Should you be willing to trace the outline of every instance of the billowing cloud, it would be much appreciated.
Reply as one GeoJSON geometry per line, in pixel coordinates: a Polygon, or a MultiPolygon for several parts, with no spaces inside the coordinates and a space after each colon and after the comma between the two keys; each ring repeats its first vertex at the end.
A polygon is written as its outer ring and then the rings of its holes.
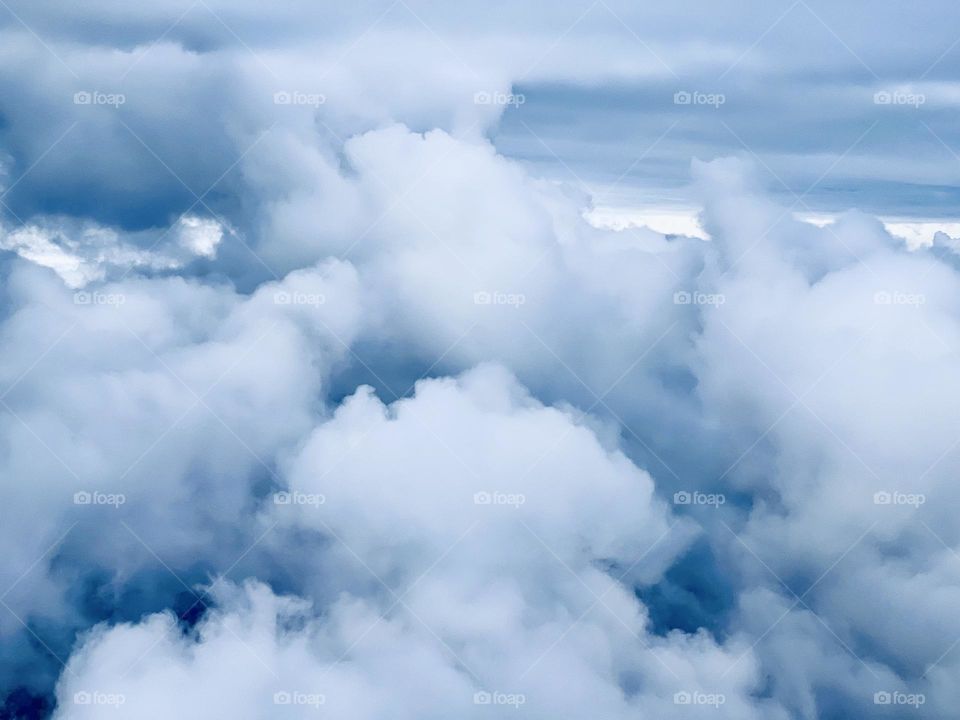
{"type": "Polygon", "coordinates": [[[956,481],[960,286],[950,184],[955,180],[951,13],[941,2],[906,10],[885,4],[836,11],[802,2],[783,9],[682,3],[662,12],[610,0],[586,8],[562,1],[548,14],[512,4],[375,3],[360,9],[295,1],[268,13],[255,3],[167,1],[136,9],[100,2],[63,8],[11,0],[0,14],[0,343],[0,542],[0,718],[316,717],[318,710],[347,718],[636,717],[822,718],[950,716],[958,701],[956,481]],[[902,28],[929,26],[921,43],[902,28]]]}
{"type": "Polygon", "coordinates": [[[102,704],[117,703],[128,716],[149,717],[175,713],[198,716],[214,705],[232,717],[302,716],[313,707],[354,717],[472,717],[602,712],[618,718],[653,712],[666,717],[684,717],[686,696],[707,702],[724,717],[776,717],[775,704],[750,697],[760,682],[755,663],[747,659],[721,679],[717,670],[735,665],[735,652],[750,652],[742,639],[724,650],[705,633],[653,636],[644,609],[629,588],[655,582],[691,533],[652,493],[652,482],[619,452],[604,449],[590,429],[576,424],[570,414],[537,404],[502,368],[486,365],[459,378],[423,381],[413,397],[385,406],[366,389],[347,399],[289,463],[289,484],[266,501],[267,515],[287,532],[315,533],[327,539],[309,563],[327,570],[304,584],[315,603],[277,596],[256,582],[239,588],[223,581],[213,587],[219,605],[186,636],[171,615],[155,615],[138,624],[94,629],[71,661],[59,688],[62,717],[97,716],[102,704]],[[231,691],[239,666],[245,681],[240,692],[231,691]],[[184,682],[188,692],[170,692],[184,682]]]}

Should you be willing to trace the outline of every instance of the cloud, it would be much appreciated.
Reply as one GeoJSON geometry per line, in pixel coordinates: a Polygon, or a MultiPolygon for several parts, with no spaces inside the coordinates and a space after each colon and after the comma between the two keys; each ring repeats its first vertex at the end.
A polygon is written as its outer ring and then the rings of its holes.
{"type": "Polygon", "coordinates": [[[618,452],[609,452],[569,414],[537,404],[501,367],[487,365],[456,378],[421,382],[414,397],[385,406],[365,388],[344,402],[289,463],[289,483],[266,502],[267,522],[324,536],[326,543],[309,564],[328,567],[329,578],[309,577],[302,585],[314,602],[278,596],[256,581],[240,587],[221,580],[209,591],[218,604],[185,636],[171,614],[154,615],[136,624],[97,628],[84,638],[58,688],[60,718],[96,716],[99,704],[117,703],[130,718],[182,712],[189,717],[216,707],[233,718],[277,713],[300,717],[310,705],[350,717],[503,716],[518,709],[536,713],[603,711],[616,717],[648,712],[681,718],[687,696],[710,699],[723,717],[778,716],[774,704],[749,697],[759,680],[749,659],[720,681],[715,669],[733,662],[733,649],[722,649],[705,633],[659,637],[650,634],[644,609],[629,589],[633,583],[654,583],[667,561],[683,547],[691,531],[652,496],[652,481],[618,452]],[[571,678],[559,689],[556,676],[571,678]],[[185,692],[169,692],[183,682],[185,692]]]}
{"type": "Polygon", "coordinates": [[[267,15],[249,2],[165,3],[119,11],[111,2],[66,8],[11,0],[2,22],[0,301],[0,462],[5,561],[0,567],[0,715],[99,717],[118,705],[126,717],[314,715],[317,707],[347,717],[687,716],[833,718],[900,712],[937,718],[956,706],[955,502],[960,286],[950,224],[949,81],[950,7],[869,7],[872,20],[797,4],[780,19],[766,6],[708,9],[688,3],[658,13],[626,3],[558,4],[548,16],[517,5],[376,4],[358,10],[294,2],[267,15]],[[641,192],[645,202],[624,216],[683,222],[685,234],[595,222],[641,192]],[[941,227],[930,248],[892,235],[925,231],[941,227]],[[931,102],[894,102],[894,94],[920,92],[931,102]],[[901,28],[930,26],[921,43],[901,28]],[[820,227],[796,215],[832,218],[820,227]]]}
{"type": "MultiPolygon", "coordinates": [[[[254,488],[271,477],[274,456],[306,430],[323,401],[321,389],[335,364],[340,362],[358,321],[355,276],[349,267],[335,263],[294,273],[283,283],[268,285],[246,298],[227,287],[175,278],[149,280],[134,278],[71,292],[51,272],[19,263],[9,273],[5,287],[14,307],[0,331],[15,352],[7,353],[0,369],[4,387],[4,475],[28,480],[5,489],[4,502],[10,513],[2,534],[12,548],[3,567],[4,603],[10,613],[0,627],[5,642],[17,643],[25,631],[17,617],[52,629],[47,641],[58,646],[57,655],[69,648],[69,633],[111,607],[136,614],[143,605],[134,588],[171,600],[183,587],[154,579],[158,568],[173,567],[189,577],[203,577],[205,569],[235,560],[234,545],[252,529],[248,520],[254,488]]],[[[17,660],[4,668],[4,686],[16,676],[17,660]]]]}
{"type": "Polygon", "coordinates": [[[31,225],[7,231],[0,241],[0,249],[12,251],[24,259],[53,270],[72,288],[81,288],[92,282],[125,275],[132,271],[149,272],[167,272],[182,269],[196,258],[213,259],[223,236],[223,229],[217,221],[193,216],[183,216],[169,229],[161,233],[148,234],[146,238],[123,238],[114,230],[94,224],[77,227],[77,223],[48,221],[42,226],[31,225]],[[176,242],[164,241],[169,233],[176,242]],[[149,247],[141,247],[150,241],[149,247]]]}
{"type": "MultiPolygon", "coordinates": [[[[550,712],[569,706],[681,716],[688,695],[735,717],[871,710],[875,692],[921,693],[939,708],[936,667],[925,681],[922,668],[947,649],[937,633],[899,634],[880,619],[927,604],[953,581],[935,536],[952,540],[949,521],[931,502],[953,470],[928,464],[951,446],[949,342],[953,339],[956,274],[928,251],[909,252],[872,219],[850,213],[824,229],[797,221],[757,191],[747,168],[728,161],[696,166],[711,242],[600,230],[581,219],[576,197],[534,180],[482,143],[396,127],[359,136],[349,151],[358,168],[351,191],[388,215],[354,263],[325,262],[243,295],[224,282],[131,276],[72,293],[51,273],[18,261],[10,267],[4,336],[20,353],[7,359],[9,424],[9,474],[43,479],[46,523],[25,522],[38,500],[28,491],[10,499],[25,520],[8,528],[21,551],[8,565],[8,607],[42,625],[66,661],[73,634],[107,619],[79,643],[60,679],[58,714],[81,717],[122,696],[130,714],[164,706],[189,715],[213,700],[216,682],[183,696],[165,690],[178,676],[217,678],[246,644],[246,694],[226,707],[238,716],[266,712],[277,692],[342,698],[361,717],[428,713],[404,671],[370,657],[416,657],[418,671],[445,679],[430,712],[476,712],[474,692],[503,693],[550,712]],[[697,556],[727,572],[734,597],[708,632],[663,628],[649,616],[712,569],[692,563],[673,573],[653,609],[644,604],[688,547],[699,524],[714,554],[697,556]],[[372,194],[372,174],[402,185],[432,162],[437,172],[409,200],[414,214],[392,213],[390,192],[372,194]],[[422,371],[385,352],[399,344],[408,359],[443,355],[454,330],[468,336],[442,360],[458,376],[415,381],[422,371]],[[722,505],[667,504],[676,491],[729,494],[722,505]],[[863,613],[858,587],[875,586],[878,614],[863,613]],[[456,180],[465,169],[478,182],[467,201],[456,180]],[[162,651],[129,675],[125,671],[154,643],[162,651]],[[332,680],[315,691],[304,675],[311,666],[332,680]],[[556,404],[552,408],[520,384],[504,363],[556,404]],[[355,382],[370,373],[388,402],[355,382]],[[200,598],[207,614],[176,624],[174,612],[187,618],[200,598]],[[523,259],[535,263],[532,275],[510,281],[523,259]],[[557,327],[559,311],[592,321],[557,327]],[[569,678],[570,696],[555,696],[555,677],[569,678]],[[890,542],[908,543],[906,556],[890,556],[890,542]],[[654,425],[685,429],[682,435],[655,433],[654,425]],[[223,573],[251,581],[238,590],[223,573]],[[917,512],[935,537],[918,533],[917,512]],[[52,546],[52,561],[32,566],[52,546]],[[898,388],[879,399],[874,387],[898,388]],[[879,408],[869,419],[855,409],[879,408]]],[[[11,622],[5,634],[11,644],[25,631],[11,622]]]]}
{"type": "MultiPolygon", "coordinates": [[[[784,717],[769,703],[744,697],[752,682],[748,672],[735,672],[723,686],[707,693],[699,690],[704,676],[729,659],[703,635],[652,640],[661,655],[684,674],[676,679],[666,675],[650,655],[629,648],[632,636],[612,620],[572,630],[567,643],[592,652],[579,658],[561,646],[541,672],[518,684],[511,674],[513,662],[535,658],[559,627],[502,627],[502,615],[489,630],[462,614],[454,621],[471,636],[456,643],[489,685],[478,684],[451,649],[415,621],[379,615],[379,610],[363,600],[343,597],[321,617],[302,599],[276,596],[261,584],[222,585],[219,609],[207,616],[191,635],[183,636],[170,615],[154,615],[137,624],[92,631],[59,688],[61,718],[100,717],[111,704],[130,717],[156,717],[176,713],[192,719],[214,708],[228,717],[305,717],[318,710],[358,718],[397,717],[507,717],[600,709],[613,718],[652,712],[664,717],[687,717],[690,711],[688,697],[712,701],[705,709],[719,717],[784,717]],[[651,679],[626,696],[610,673],[621,672],[651,679]],[[560,671],[572,680],[559,688],[552,679],[560,671]],[[677,685],[688,688],[675,694],[669,690],[677,685]]],[[[523,600],[506,587],[490,588],[479,598],[487,608],[520,613],[523,600]]],[[[457,629],[449,626],[441,631],[445,636],[457,629]]]]}

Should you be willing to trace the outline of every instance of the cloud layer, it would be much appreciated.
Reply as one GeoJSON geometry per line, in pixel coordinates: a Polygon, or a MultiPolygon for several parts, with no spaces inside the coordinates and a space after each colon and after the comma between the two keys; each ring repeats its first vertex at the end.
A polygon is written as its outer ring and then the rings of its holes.
{"type": "MultiPolygon", "coordinates": [[[[374,3],[354,11],[296,2],[268,14],[257,4],[168,1],[145,8],[12,2],[2,21],[0,228],[0,541],[0,718],[85,718],[316,717],[318,710],[347,718],[637,717],[808,718],[951,716],[958,666],[956,600],[960,289],[954,238],[940,231],[931,247],[909,247],[868,211],[846,210],[820,228],[795,216],[841,202],[810,192],[835,171],[873,211],[895,181],[914,190],[898,196],[916,217],[938,214],[951,195],[929,189],[953,177],[943,166],[901,165],[858,144],[876,112],[919,112],[885,101],[857,107],[844,90],[922,92],[936,108],[953,103],[947,23],[933,23],[926,45],[948,49],[941,58],[801,2],[779,19],[739,7],[741,22],[723,32],[699,4],[656,15],[612,1],[584,9],[562,2],[549,17],[526,8],[374,3]],[[699,238],[591,223],[605,199],[594,179],[636,187],[631,161],[648,181],[699,206],[699,238]],[[824,115],[846,117],[844,140],[788,132],[806,117],[776,92],[750,132],[780,137],[732,149],[704,131],[738,135],[748,101],[787,76],[809,97],[842,96],[824,115]],[[632,97],[671,97],[689,86],[692,144],[665,138],[655,111],[638,114],[642,148],[621,127],[632,97]],[[699,107],[691,93],[727,67],[729,102],[699,107]],[[581,108],[574,118],[544,112],[543,107],[581,108]],[[739,100],[739,115],[704,120],[739,100]],[[515,140],[521,126],[539,150],[515,140]],[[561,164],[560,179],[536,154],[561,164]]],[[[876,26],[895,24],[902,11],[880,7],[876,26]]]]}

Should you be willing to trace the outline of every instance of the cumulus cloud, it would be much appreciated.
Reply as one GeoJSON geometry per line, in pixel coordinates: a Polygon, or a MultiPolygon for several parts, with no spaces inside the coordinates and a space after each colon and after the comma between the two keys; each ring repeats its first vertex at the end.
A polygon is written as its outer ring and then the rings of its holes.
{"type": "Polygon", "coordinates": [[[97,628],[83,640],[58,688],[61,717],[97,716],[96,702],[117,702],[129,716],[198,715],[215,706],[232,717],[303,716],[314,706],[351,717],[471,717],[601,712],[618,718],[653,713],[666,717],[685,717],[689,697],[726,717],[781,717],[774,703],[750,697],[761,682],[751,659],[735,664],[735,652],[750,652],[744,640],[722,649],[706,632],[655,637],[631,586],[654,583],[691,534],[652,494],[652,481],[620,453],[605,450],[590,430],[574,423],[570,414],[537,404],[502,368],[486,365],[459,378],[423,381],[412,398],[385,406],[366,389],[346,400],[289,463],[289,482],[265,507],[287,529],[321,534],[327,542],[310,563],[329,570],[305,583],[315,604],[278,596],[255,582],[241,588],[222,581],[212,589],[218,605],[186,636],[171,615],[155,615],[135,625],[97,628]],[[231,692],[239,668],[245,680],[242,691],[231,692]],[[169,692],[183,682],[188,692],[169,692]],[[570,677],[561,688],[555,678],[570,677]]]}
{"type": "Polygon", "coordinates": [[[553,634],[561,630],[561,622],[542,628],[523,626],[524,601],[507,587],[491,588],[475,599],[487,609],[499,609],[497,618],[483,613],[446,619],[439,633],[430,632],[419,620],[381,615],[381,610],[358,598],[342,597],[321,618],[305,600],[277,596],[261,584],[222,586],[219,609],[206,617],[190,636],[181,635],[172,616],[161,614],[145,618],[140,624],[93,630],[60,685],[58,718],[101,717],[114,707],[129,717],[204,717],[213,709],[232,718],[312,717],[317,711],[359,718],[484,717],[544,716],[560,712],[602,712],[613,717],[633,717],[653,713],[663,717],[689,717],[692,697],[703,703],[691,709],[720,717],[785,717],[764,701],[765,715],[743,696],[755,682],[748,670],[732,674],[719,689],[708,680],[730,659],[705,636],[679,636],[667,640],[654,638],[655,647],[638,653],[643,641],[633,636],[643,623],[629,615],[629,599],[609,596],[606,601],[624,613],[635,629],[626,630],[612,619],[586,623],[570,632],[566,642],[581,651],[551,650],[555,658],[524,682],[516,679],[517,662],[527,662],[550,647],[553,634]],[[626,695],[615,673],[645,681],[626,695]],[[658,653],[677,670],[669,673],[652,658],[658,653]],[[449,648],[440,635],[456,637],[458,652],[449,648]],[[555,674],[570,675],[570,681],[558,687],[555,674]],[[503,626],[504,612],[512,624],[503,626]],[[475,677],[465,663],[477,668],[475,677]]]}
{"type": "MultiPolygon", "coordinates": [[[[766,6],[738,10],[733,28],[688,2],[662,14],[614,1],[585,9],[562,1],[548,17],[524,7],[385,3],[354,10],[295,1],[268,14],[249,3],[172,1],[122,11],[102,1],[68,8],[12,0],[0,22],[2,221],[0,228],[0,542],[0,717],[314,717],[318,710],[346,717],[643,717],[818,718],[950,715],[956,704],[956,502],[960,269],[948,212],[952,170],[918,145],[897,165],[870,133],[897,132],[923,107],[927,135],[950,143],[940,112],[951,96],[940,59],[916,48],[949,47],[949,23],[934,22],[924,44],[878,35],[858,21],[799,3],[778,22],[766,6]],[[667,207],[629,210],[640,223],[603,222],[646,181],[667,207]],[[816,138],[787,131],[806,122],[831,126],[816,138]],[[897,223],[869,214],[895,196],[897,223]],[[726,92],[723,103],[693,103],[694,93],[726,92]],[[832,196],[810,184],[836,173],[832,196]],[[929,91],[930,104],[894,100],[929,91]]],[[[871,5],[878,19],[902,26],[902,10],[871,5]]],[[[949,10],[937,3],[911,11],[938,18],[949,10]]]]}
{"type": "MultiPolygon", "coordinates": [[[[239,296],[228,287],[177,279],[131,279],[72,292],[48,271],[17,264],[8,275],[6,289],[14,310],[3,323],[4,342],[18,349],[5,355],[2,372],[4,388],[4,476],[23,479],[4,488],[4,542],[10,549],[2,570],[7,614],[1,627],[4,637],[14,643],[25,631],[23,623],[55,623],[58,628],[48,643],[59,644],[66,629],[80,626],[109,607],[137,609],[136,586],[145,581],[144,592],[168,593],[143,574],[151,568],[175,567],[188,576],[234,556],[232,546],[250,530],[243,518],[251,507],[254,488],[269,478],[278,448],[296,441],[323,403],[323,383],[340,360],[358,321],[355,276],[349,267],[335,264],[292,274],[283,284],[266,285],[250,297],[239,296]]],[[[15,661],[6,669],[5,683],[17,676],[15,661]]]]}

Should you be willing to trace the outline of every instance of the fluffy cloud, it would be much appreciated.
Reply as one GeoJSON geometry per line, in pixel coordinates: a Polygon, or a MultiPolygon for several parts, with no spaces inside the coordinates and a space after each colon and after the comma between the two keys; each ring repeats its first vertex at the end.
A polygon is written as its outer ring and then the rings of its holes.
{"type": "MultiPolygon", "coordinates": [[[[231,697],[228,713],[262,715],[278,691],[339,697],[361,717],[477,712],[473,692],[522,693],[531,713],[578,705],[621,715],[682,713],[684,699],[721,696],[730,717],[870,712],[877,692],[923,693],[927,709],[943,707],[949,647],[935,632],[904,633],[884,619],[921,606],[942,626],[952,530],[940,510],[899,499],[936,498],[950,475],[949,344],[955,337],[956,272],[930,252],[908,252],[875,221],[853,214],[826,229],[798,223],[753,189],[746,169],[724,161],[695,168],[708,210],[702,219],[712,242],[597,230],[577,214],[577,198],[529,178],[484,143],[393,128],[358,136],[348,149],[358,174],[337,181],[386,217],[351,264],[330,262],[240,295],[227,284],[136,276],[72,293],[48,272],[15,263],[9,274],[10,313],[2,330],[19,354],[8,359],[8,438],[25,453],[9,455],[9,473],[41,478],[50,493],[44,523],[12,523],[22,551],[9,565],[8,609],[40,626],[59,649],[110,606],[117,622],[83,637],[59,683],[59,713],[66,717],[98,711],[83,699],[124,697],[129,713],[194,712],[213,701],[216,683],[181,697],[165,689],[177,676],[220,677],[222,658],[248,645],[246,696],[231,697]],[[662,633],[639,598],[669,582],[673,596],[694,585],[704,566],[665,576],[692,539],[694,517],[736,592],[713,631],[662,633]],[[650,478],[617,448],[621,444],[652,469],[663,498],[680,489],[723,491],[732,501],[722,508],[678,507],[689,518],[671,519],[650,478]],[[408,213],[393,213],[390,192],[374,193],[374,174],[400,184],[432,162],[438,171],[408,213]],[[443,366],[454,371],[491,359],[506,363],[559,406],[545,407],[497,364],[412,386],[427,358],[444,355],[443,366]],[[427,704],[401,670],[361,654],[410,653],[439,681],[427,704]],[[168,605],[185,615],[196,605],[213,606],[194,628],[177,626],[171,613],[138,618],[168,605]],[[125,499],[120,507],[73,505],[77,490],[125,499]],[[468,203],[446,158],[477,180],[468,203]],[[352,383],[370,374],[391,403],[352,383]],[[593,322],[560,327],[551,319],[558,310],[593,322]],[[542,261],[531,274],[510,280],[520,260],[542,261]],[[863,583],[876,588],[871,613],[858,600],[863,583]],[[234,588],[222,572],[265,580],[234,588]],[[555,677],[570,678],[570,696],[555,696],[555,677]],[[332,683],[313,691],[311,666],[332,683]],[[871,403],[880,409],[868,419],[851,410],[871,403]],[[654,433],[655,421],[684,434],[654,433]],[[34,563],[53,545],[55,562],[34,563]],[[70,587],[87,585],[79,605],[70,587]],[[457,331],[464,344],[445,353],[457,331]],[[154,643],[158,656],[137,660],[154,643]]],[[[9,506],[35,509],[37,499],[24,488],[9,506]]],[[[26,631],[12,620],[5,630],[11,644],[26,631]]]]}
{"type": "MultiPolygon", "coordinates": [[[[788,182],[829,169],[873,181],[950,182],[952,169],[918,152],[895,166],[886,151],[849,146],[879,112],[897,128],[907,116],[869,102],[876,83],[859,75],[868,64],[883,82],[906,67],[943,72],[901,37],[878,42],[854,20],[823,14],[842,44],[803,2],[773,31],[788,54],[754,41],[776,18],[759,5],[734,29],[681,2],[684,12],[654,13],[613,1],[585,9],[561,2],[547,18],[523,8],[376,3],[359,11],[294,2],[267,16],[249,3],[165,3],[118,12],[109,2],[66,8],[12,1],[2,26],[2,185],[0,363],[0,538],[8,552],[0,570],[0,717],[100,717],[118,703],[129,718],[313,716],[317,707],[348,717],[817,717],[950,715],[957,701],[955,502],[960,289],[954,239],[940,232],[930,248],[909,249],[874,216],[850,210],[823,228],[793,219],[807,196],[783,198],[763,187],[771,167],[788,182]],[[592,226],[602,200],[579,178],[591,167],[626,185],[635,166],[673,193],[692,153],[743,152],[738,133],[761,150],[759,162],[694,161],[689,192],[701,208],[697,238],[592,226]],[[679,72],[693,89],[735,65],[723,124],[716,108],[669,107],[679,72]],[[542,177],[535,160],[557,149],[569,184],[542,177]],[[831,131],[796,144],[791,123],[811,123],[810,106],[831,131]],[[807,66],[817,70],[787,94],[768,89],[807,66]],[[678,139],[660,127],[678,111],[690,124],[678,139]],[[636,131],[651,155],[622,151],[636,131]],[[585,110],[575,118],[549,110],[574,102],[585,110]],[[619,101],[627,87],[640,105],[619,101]]],[[[896,193],[917,215],[950,194],[896,193]]],[[[901,11],[870,6],[889,21],[901,11]]]]}
{"type": "Polygon", "coordinates": [[[682,548],[690,530],[653,497],[651,480],[618,452],[605,450],[590,430],[574,423],[572,415],[537,404],[501,368],[486,365],[459,378],[421,382],[414,397],[385,406],[364,389],[345,401],[330,420],[319,427],[288,466],[289,485],[266,504],[286,530],[321,534],[327,543],[308,563],[328,570],[304,583],[316,604],[277,596],[257,582],[238,587],[222,582],[213,587],[218,606],[185,636],[171,615],[154,615],[137,624],[94,629],[74,656],[58,690],[62,718],[98,716],[97,703],[119,702],[130,717],[198,716],[213,707],[231,717],[306,716],[317,703],[326,711],[357,718],[487,716],[578,714],[686,716],[688,695],[723,717],[777,717],[775,705],[750,697],[760,681],[751,659],[735,664],[737,654],[750,651],[742,639],[722,649],[705,633],[656,637],[630,587],[655,582],[666,562],[682,548]]]}
{"type": "Polygon", "coordinates": [[[17,263],[7,278],[7,296],[16,310],[5,319],[0,333],[14,351],[5,355],[0,372],[3,378],[3,475],[22,480],[4,486],[4,542],[10,549],[2,573],[7,613],[0,628],[10,642],[27,632],[21,622],[57,627],[48,643],[64,642],[63,630],[82,625],[109,607],[135,609],[143,601],[127,595],[145,579],[142,572],[167,566],[188,575],[237,559],[234,544],[247,537],[253,488],[271,477],[273,459],[280,448],[295,442],[323,403],[325,377],[342,358],[359,321],[355,275],[349,267],[337,263],[298,272],[245,298],[226,287],[176,279],[132,279],[71,292],[48,271],[17,263]]]}
{"type": "Polygon", "coordinates": [[[223,229],[217,221],[186,215],[180,218],[175,225],[160,233],[148,233],[132,242],[121,238],[116,231],[95,225],[79,228],[69,221],[59,226],[48,221],[44,226],[26,226],[5,232],[0,242],[0,249],[14,252],[19,256],[36,264],[54,270],[70,288],[81,288],[91,282],[124,276],[133,271],[158,273],[180,270],[197,258],[213,259],[223,236],[223,229]]]}
{"type": "MultiPolygon", "coordinates": [[[[539,627],[522,622],[522,615],[530,610],[509,587],[490,587],[474,598],[473,617],[447,618],[438,633],[411,617],[386,616],[363,600],[343,596],[320,617],[308,602],[289,597],[278,597],[260,584],[221,586],[221,606],[188,635],[183,635],[170,615],[154,615],[137,624],[92,631],[60,684],[58,718],[100,717],[117,707],[127,718],[204,717],[212,710],[231,718],[312,717],[318,710],[352,718],[516,717],[547,717],[559,712],[602,713],[612,717],[657,716],[673,718],[689,717],[691,709],[715,717],[784,717],[767,702],[757,703],[742,696],[755,682],[747,670],[731,674],[719,688],[710,682],[731,659],[704,636],[657,639],[649,652],[632,633],[643,630],[641,621],[626,614],[634,629],[626,629],[609,616],[580,624],[554,649],[553,639],[572,618],[539,627]],[[551,654],[525,681],[515,679],[521,664],[533,663],[544,650],[551,654]],[[626,694],[620,684],[628,677],[638,684],[626,694]],[[687,697],[712,704],[691,707],[687,697]],[[455,651],[443,639],[455,634],[455,651]],[[558,686],[558,672],[570,680],[558,686]],[[497,610],[494,618],[484,610],[497,610]]],[[[630,600],[612,595],[604,601],[628,614],[630,600]]]]}

